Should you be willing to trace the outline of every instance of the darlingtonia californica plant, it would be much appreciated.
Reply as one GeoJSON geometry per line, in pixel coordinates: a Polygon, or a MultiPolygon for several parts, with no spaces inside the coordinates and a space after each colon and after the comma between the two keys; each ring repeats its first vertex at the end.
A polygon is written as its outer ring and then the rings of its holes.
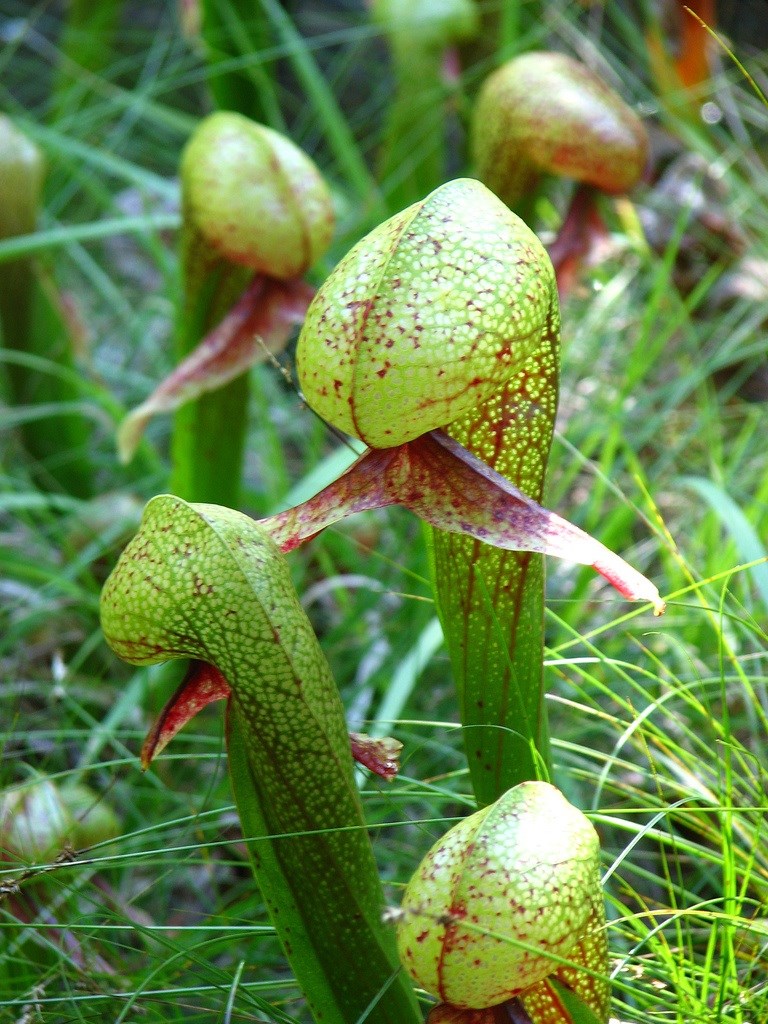
{"type": "Polygon", "coordinates": [[[276,519],[273,527],[294,536],[313,534],[342,513],[392,503],[404,504],[437,528],[433,536],[436,598],[457,682],[466,742],[476,795],[489,803],[516,782],[536,777],[549,752],[542,689],[543,569],[537,553],[550,553],[594,565],[626,594],[660,603],[655,589],[592,539],[539,506],[557,403],[559,359],[559,310],[552,265],[536,236],[479,182],[458,179],[384,223],[350,251],[326,281],[310,306],[297,349],[298,376],[309,404],[336,427],[363,440],[372,449],[326,493],[276,519]]]}
{"type": "MultiPolygon", "coordinates": [[[[35,415],[20,418],[20,433],[34,472],[43,485],[85,499],[93,494],[93,468],[87,456],[93,428],[85,414],[85,399],[93,399],[82,381],[64,302],[59,294],[54,281],[38,259],[24,256],[0,262],[0,375],[7,383],[6,398],[14,406],[35,406],[35,415]]],[[[0,240],[34,232],[42,205],[46,163],[41,149],[4,114],[0,114],[0,240]]]]}
{"type": "Polygon", "coordinates": [[[595,190],[616,196],[629,191],[639,182],[647,161],[648,139],[642,122],[624,100],[592,70],[566,54],[554,52],[532,52],[513,58],[489,76],[480,92],[472,114],[471,133],[472,156],[480,179],[513,209],[528,210],[541,180],[550,175],[562,176],[581,183],[550,254],[557,269],[584,254],[597,231],[605,231],[592,199],[595,190]]]}
{"type": "Polygon", "coordinates": [[[182,657],[192,659],[189,674],[146,743],[143,757],[147,763],[182,724],[207,703],[227,696],[226,732],[230,778],[256,878],[282,945],[318,1021],[356,1021],[369,1009],[374,1022],[415,1024],[419,1019],[410,985],[398,971],[394,936],[382,922],[383,897],[355,783],[342,705],[329,667],[291,583],[288,565],[267,530],[241,513],[216,506],[188,504],[172,496],[160,496],[147,505],[140,531],[121,556],[101,595],[102,623],[107,641],[122,658],[136,665],[151,664],[182,657]],[[370,1009],[383,988],[387,996],[370,1009]]]}
{"type": "MultiPolygon", "coordinates": [[[[106,637],[118,654],[137,665],[190,656],[192,667],[145,746],[145,762],[204,704],[226,698],[231,777],[246,836],[257,837],[252,860],[282,942],[318,1019],[411,1021],[416,1011],[403,975],[393,975],[394,946],[378,919],[382,900],[351,774],[350,745],[335,684],[294,592],[282,554],[355,511],[400,503],[433,525],[438,604],[460,685],[462,722],[479,718],[472,777],[480,804],[490,804],[510,785],[533,777],[548,758],[541,680],[542,571],[537,553],[549,553],[593,565],[627,597],[650,601],[658,613],[664,608],[655,586],[601,544],[538,504],[557,394],[559,320],[553,271],[534,234],[478,181],[453,181],[381,225],[352,249],[313,298],[296,351],[299,377],[308,402],[335,427],[363,440],[370,447],[345,474],[304,504],[258,522],[223,508],[161,496],[148,505],[140,533],[124,553],[104,590],[101,613],[106,637]],[[513,723],[520,742],[511,750],[497,741],[517,707],[508,697],[513,682],[526,709],[513,723]],[[469,698],[482,683],[487,703],[469,698]]],[[[393,751],[353,737],[352,748],[363,761],[388,774],[393,751]]]]}
{"type": "Polygon", "coordinates": [[[520,1008],[537,1024],[566,1023],[569,994],[575,994],[603,1022],[607,1017],[605,914],[599,876],[599,841],[592,824],[550,784],[530,780],[511,789],[495,802],[458,823],[429,850],[404,892],[398,924],[398,945],[403,963],[418,985],[440,1000],[430,1013],[429,1024],[451,1021],[473,1024],[526,1019],[515,1015],[520,1008]]]}
{"type": "Polygon", "coordinates": [[[183,218],[182,235],[183,300],[177,331],[177,351],[182,363],[122,425],[118,440],[122,459],[129,459],[150,416],[179,409],[174,429],[172,490],[188,499],[237,504],[248,392],[246,371],[257,361],[285,346],[292,328],[301,321],[314,291],[301,279],[330,243],[334,223],[330,193],[315,164],[287,138],[234,112],[219,112],[201,122],[185,148],[181,162],[183,218]]]}
{"type": "Polygon", "coordinates": [[[638,182],[646,163],[647,137],[643,125],[621,97],[593,71],[564,53],[533,51],[510,60],[487,78],[477,99],[472,118],[472,152],[480,178],[512,208],[545,175],[553,174],[568,177],[616,195],[628,191],[638,182]]]}

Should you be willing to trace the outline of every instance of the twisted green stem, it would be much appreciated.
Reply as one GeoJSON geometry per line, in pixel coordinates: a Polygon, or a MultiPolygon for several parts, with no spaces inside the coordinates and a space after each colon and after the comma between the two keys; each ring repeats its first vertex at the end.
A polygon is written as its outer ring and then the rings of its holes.
{"type": "MultiPolygon", "coordinates": [[[[457,686],[465,747],[476,798],[481,806],[494,800],[517,782],[550,776],[551,762],[543,683],[544,605],[544,567],[542,555],[528,551],[504,551],[470,538],[432,530],[435,595],[457,686]]],[[[550,293],[538,351],[492,400],[448,427],[449,433],[533,499],[541,502],[557,404],[559,359],[559,317],[556,298],[550,293]]]]}

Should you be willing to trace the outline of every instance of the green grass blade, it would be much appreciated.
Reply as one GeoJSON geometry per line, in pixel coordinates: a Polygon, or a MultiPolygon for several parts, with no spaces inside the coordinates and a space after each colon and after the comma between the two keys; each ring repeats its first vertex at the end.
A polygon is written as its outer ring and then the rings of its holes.
{"type": "Polygon", "coordinates": [[[732,539],[744,563],[758,562],[762,560],[765,564],[751,565],[748,570],[766,608],[768,608],[768,552],[757,532],[739,506],[724,489],[712,481],[702,477],[683,477],[681,483],[693,490],[706,501],[732,539]]]}

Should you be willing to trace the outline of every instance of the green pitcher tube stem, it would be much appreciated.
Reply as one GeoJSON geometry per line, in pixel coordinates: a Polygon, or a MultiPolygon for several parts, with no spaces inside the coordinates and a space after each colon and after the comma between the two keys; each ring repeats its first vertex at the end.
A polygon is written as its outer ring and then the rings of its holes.
{"type": "MultiPolygon", "coordinates": [[[[248,378],[246,373],[220,389],[182,407],[175,413],[171,444],[171,491],[188,500],[214,500],[229,506],[237,506],[239,502],[247,418],[248,378]]],[[[246,269],[212,256],[204,238],[192,227],[186,226],[184,230],[182,259],[183,291],[175,338],[175,355],[179,362],[195,349],[198,343],[226,314],[241,294],[252,274],[246,269]]]]}
{"type": "MultiPolygon", "coordinates": [[[[43,155],[35,144],[13,125],[9,118],[2,116],[0,120],[0,162],[3,174],[3,186],[0,207],[0,239],[35,232],[41,202],[45,167],[43,155]]],[[[5,345],[23,349],[28,342],[30,314],[34,283],[33,261],[28,256],[0,263],[0,307],[5,345]]],[[[14,388],[17,392],[23,389],[24,369],[9,362],[4,372],[15,381],[14,388]]]]}
{"type": "MultiPolygon", "coordinates": [[[[465,747],[475,795],[480,806],[491,802],[520,781],[551,777],[551,758],[543,677],[544,629],[544,564],[542,556],[528,552],[504,551],[461,537],[432,530],[434,580],[436,600],[456,680],[465,747]]],[[[547,282],[538,301],[543,319],[537,347],[515,378],[488,401],[449,426],[449,433],[537,502],[542,500],[558,397],[559,375],[559,309],[553,273],[544,251],[531,249],[531,260],[537,260],[542,282],[547,282]]]]}
{"type": "Polygon", "coordinates": [[[541,554],[484,550],[485,545],[465,538],[446,536],[431,528],[432,558],[437,605],[456,682],[463,738],[474,794],[480,807],[492,802],[507,788],[525,780],[551,777],[552,764],[543,675],[544,599],[544,563],[541,554]],[[467,566],[471,566],[471,587],[467,585],[467,566]]]}
{"type": "MultiPolygon", "coordinates": [[[[89,497],[93,492],[93,469],[88,455],[92,429],[78,405],[88,398],[77,369],[70,330],[53,280],[48,280],[40,264],[32,258],[23,257],[0,264],[0,325],[5,355],[0,375],[6,377],[9,400],[15,405],[55,409],[27,422],[20,430],[26,450],[35,462],[32,469],[44,486],[52,486],[78,497],[89,497]],[[49,365],[40,369],[24,361],[26,355],[49,365]]],[[[0,116],[0,238],[34,232],[42,198],[44,159],[38,148],[17,129],[8,117],[0,116]]]]}

